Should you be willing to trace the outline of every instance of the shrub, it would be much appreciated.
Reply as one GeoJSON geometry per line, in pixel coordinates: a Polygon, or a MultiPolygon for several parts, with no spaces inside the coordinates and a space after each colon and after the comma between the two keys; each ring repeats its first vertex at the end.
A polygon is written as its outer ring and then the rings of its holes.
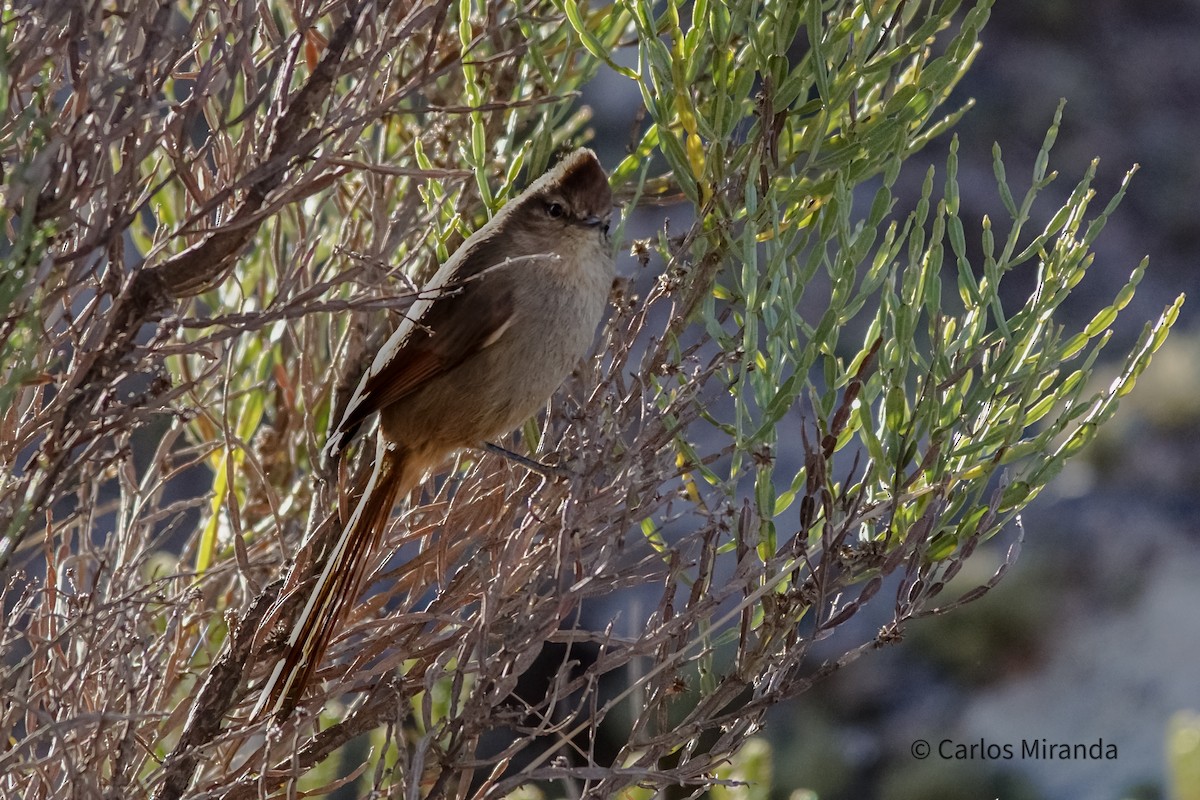
{"type": "MultiPolygon", "coordinates": [[[[730,779],[724,766],[772,707],[869,650],[900,638],[909,619],[938,612],[937,595],[981,542],[1003,530],[1112,414],[1176,319],[1182,298],[1146,327],[1114,382],[1096,391],[1087,378],[1146,266],[1081,331],[1064,330],[1054,313],[1092,264],[1091,247],[1124,190],[1096,212],[1089,171],[1045,229],[1029,231],[1032,200],[1054,178],[1047,161],[1061,118],[1056,114],[1023,198],[1012,195],[997,147],[995,175],[1008,218],[969,232],[960,216],[954,142],[941,179],[930,169],[912,214],[898,214],[892,190],[904,162],[966,111],[940,111],[974,56],[991,3],[758,3],[625,0],[600,8],[572,1],[283,3],[276,0],[110,5],[84,0],[73,5],[10,4],[2,21],[4,274],[1,279],[0,566],[6,574],[0,786],[18,796],[250,797],[359,781],[413,796],[495,797],[561,780],[586,797],[640,797],[669,784],[697,790],[730,779]],[[567,143],[590,138],[577,90],[606,65],[639,87],[646,117],[612,179],[628,210],[668,205],[680,224],[632,245],[639,275],[614,291],[614,307],[594,356],[520,438],[527,454],[562,465],[569,477],[550,480],[493,454],[466,453],[398,518],[372,566],[374,583],[332,647],[309,703],[279,727],[246,718],[275,653],[266,614],[303,536],[327,536],[340,491],[316,463],[330,414],[430,269],[567,143]],[[892,621],[859,640],[844,624],[869,601],[893,606],[892,621]],[[1036,286],[1019,308],[1004,307],[999,285],[1011,270],[1036,272],[1036,286]],[[813,664],[811,646],[837,633],[840,655],[813,664]],[[529,689],[533,664],[550,665],[539,689],[529,689]],[[580,618],[604,612],[613,622],[589,630],[580,618]]],[[[371,466],[361,454],[345,485],[371,466]]]]}

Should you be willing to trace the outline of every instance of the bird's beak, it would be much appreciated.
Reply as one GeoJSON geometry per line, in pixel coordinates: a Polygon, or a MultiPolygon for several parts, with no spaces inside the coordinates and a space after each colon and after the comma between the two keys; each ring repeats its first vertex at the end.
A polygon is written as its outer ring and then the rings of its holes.
{"type": "Polygon", "coordinates": [[[609,231],[610,218],[607,215],[603,217],[594,214],[586,217],[582,220],[583,224],[588,227],[599,227],[606,236],[609,231]]]}

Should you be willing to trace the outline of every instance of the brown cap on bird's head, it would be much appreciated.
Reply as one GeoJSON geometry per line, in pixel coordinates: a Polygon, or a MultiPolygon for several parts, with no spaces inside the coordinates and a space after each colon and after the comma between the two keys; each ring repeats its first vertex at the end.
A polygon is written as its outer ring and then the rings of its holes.
{"type": "Polygon", "coordinates": [[[528,187],[520,198],[522,205],[539,207],[550,217],[591,227],[608,225],[614,201],[607,176],[593,151],[582,147],[570,153],[528,187]]]}
{"type": "Polygon", "coordinates": [[[596,217],[607,219],[611,211],[613,200],[607,176],[594,153],[590,149],[582,148],[571,153],[544,177],[552,177],[557,173],[559,177],[559,189],[572,206],[581,211],[585,210],[596,217]]]}

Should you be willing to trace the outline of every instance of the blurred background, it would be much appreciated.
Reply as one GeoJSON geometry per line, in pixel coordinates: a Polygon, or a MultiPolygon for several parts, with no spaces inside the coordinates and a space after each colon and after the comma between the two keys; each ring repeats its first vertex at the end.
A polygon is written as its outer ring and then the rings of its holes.
{"type": "MultiPolygon", "coordinates": [[[[1068,100],[1050,166],[1061,176],[1039,199],[1034,218],[1044,223],[1066,198],[1094,158],[1099,158],[1096,210],[1104,206],[1135,162],[1139,167],[1125,200],[1097,242],[1097,260],[1063,310],[1069,323],[1084,324],[1115,295],[1143,256],[1150,255],[1150,269],[1114,333],[1113,356],[1181,291],[1191,297],[1172,336],[1101,437],[1027,510],[1022,556],[997,589],[964,609],[913,624],[902,644],[868,655],[769,717],[765,735],[771,746],[772,797],[785,798],[801,787],[826,800],[861,798],[944,800],[1001,797],[1005,800],[1105,800],[1184,797],[1171,791],[1167,758],[1169,732],[1200,711],[1200,430],[1200,348],[1195,313],[1200,252],[1200,46],[1200,3],[1195,0],[1093,0],[1005,0],[995,5],[977,60],[945,111],[973,99],[976,106],[957,127],[963,218],[979,222],[986,213],[1003,230],[1008,219],[997,194],[992,165],[992,143],[1000,143],[1013,193],[1021,196],[1060,97],[1068,100]],[[1075,760],[1021,758],[1024,741],[1115,746],[1115,758],[1075,760]],[[1013,745],[1014,758],[942,758],[936,751],[943,740],[965,745],[1013,745]],[[918,760],[910,750],[919,739],[931,743],[934,755],[918,760]]],[[[632,84],[609,72],[595,81],[583,100],[596,111],[597,148],[607,164],[620,159],[640,101],[632,84]]],[[[895,194],[915,200],[929,164],[943,172],[950,137],[945,135],[908,163],[895,194]]],[[[977,572],[960,577],[963,590],[984,582],[1001,562],[1016,530],[969,563],[977,572]]],[[[649,235],[673,209],[654,209],[630,225],[630,236],[649,235]]],[[[1033,277],[1014,274],[1005,278],[1014,304],[1027,296],[1033,277]]]]}

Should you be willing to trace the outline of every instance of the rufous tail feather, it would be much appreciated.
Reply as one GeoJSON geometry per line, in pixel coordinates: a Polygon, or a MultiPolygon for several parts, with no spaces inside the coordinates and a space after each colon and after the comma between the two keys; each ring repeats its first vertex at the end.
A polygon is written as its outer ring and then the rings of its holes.
{"type": "Polygon", "coordinates": [[[285,652],[265,685],[252,715],[255,720],[266,712],[283,719],[291,713],[318,667],[331,640],[349,608],[359,595],[371,557],[377,550],[392,509],[398,497],[412,488],[416,481],[405,468],[406,455],[399,447],[386,445],[380,438],[377,447],[375,465],[364,491],[336,543],[330,552],[304,607],[292,626],[285,652]]]}

